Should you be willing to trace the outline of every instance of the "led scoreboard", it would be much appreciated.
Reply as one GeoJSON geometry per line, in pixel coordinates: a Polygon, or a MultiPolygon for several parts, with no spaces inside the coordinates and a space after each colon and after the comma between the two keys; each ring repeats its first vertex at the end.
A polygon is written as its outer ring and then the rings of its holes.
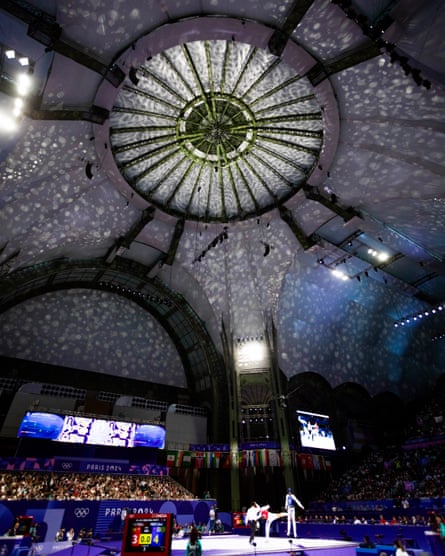
{"type": "Polygon", "coordinates": [[[121,556],[134,556],[139,553],[156,553],[156,556],[169,556],[171,551],[172,525],[173,514],[167,513],[153,513],[149,514],[130,514],[126,516],[122,545],[121,556]]]}

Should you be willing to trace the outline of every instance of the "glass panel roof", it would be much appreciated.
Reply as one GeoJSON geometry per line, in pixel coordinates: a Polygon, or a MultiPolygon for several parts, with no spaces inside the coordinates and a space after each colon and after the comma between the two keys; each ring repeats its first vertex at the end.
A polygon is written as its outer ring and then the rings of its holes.
{"type": "Polygon", "coordinates": [[[147,60],[129,73],[129,79],[117,96],[110,120],[110,130],[113,155],[122,175],[137,193],[166,212],[189,219],[224,222],[242,219],[262,213],[289,199],[304,184],[318,160],[323,141],[323,116],[311,83],[280,59],[257,47],[234,41],[210,40],[177,45],[147,60]]]}

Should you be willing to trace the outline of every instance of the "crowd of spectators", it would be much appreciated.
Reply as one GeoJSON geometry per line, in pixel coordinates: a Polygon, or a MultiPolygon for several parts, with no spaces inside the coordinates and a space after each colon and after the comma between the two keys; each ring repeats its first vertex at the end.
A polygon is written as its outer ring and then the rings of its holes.
{"type": "Polygon", "coordinates": [[[383,514],[374,513],[370,516],[368,511],[366,516],[340,514],[340,515],[334,513],[328,514],[317,514],[307,513],[299,517],[299,523],[318,523],[338,525],[363,525],[416,526],[429,526],[431,522],[431,516],[419,514],[407,515],[393,515],[387,520],[383,514]]]}
{"type": "Polygon", "coordinates": [[[441,436],[445,436],[445,387],[439,384],[434,393],[434,396],[430,397],[419,409],[416,413],[415,422],[407,431],[407,438],[429,438],[441,436]]]}
{"type": "Polygon", "coordinates": [[[193,499],[197,497],[169,476],[112,475],[102,474],[65,473],[26,471],[1,471],[0,476],[0,500],[20,500],[41,499],[62,501],[69,500],[122,500],[193,499]]]}
{"type": "Polygon", "coordinates": [[[445,444],[408,449],[396,447],[379,450],[375,450],[341,476],[332,480],[321,497],[327,501],[351,500],[390,499],[399,500],[401,505],[405,499],[426,497],[431,498],[440,498],[445,497],[445,467],[443,463],[445,455],[445,448],[445,444]]]}
{"type": "Polygon", "coordinates": [[[192,528],[196,527],[200,536],[207,535],[216,534],[220,534],[224,533],[224,525],[220,519],[216,519],[214,528],[212,530],[209,523],[192,523],[182,524],[176,521],[175,521],[173,529],[173,534],[174,538],[185,538],[189,536],[192,528]]]}
{"type": "Polygon", "coordinates": [[[406,436],[401,445],[372,450],[358,463],[349,468],[340,476],[333,479],[320,497],[328,502],[393,499],[395,507],[407,509],[410,500],[424,498],[440,499],[445,498],[445,468],[443,464],[445,453],[445,381],[441,382],[426,402],[418,406],[414,420],[415,425],[406,430],[406,436]]]}

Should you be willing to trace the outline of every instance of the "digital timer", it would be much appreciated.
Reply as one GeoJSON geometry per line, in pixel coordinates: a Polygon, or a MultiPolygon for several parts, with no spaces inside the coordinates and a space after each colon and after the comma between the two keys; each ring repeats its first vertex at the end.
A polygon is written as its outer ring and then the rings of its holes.
{"type": "Polygon", "coordinates": [[[139,543],[143,545],[150,545],[152,542],[152,534],[150,533],[141,533],[139,537],[139,543]]]}

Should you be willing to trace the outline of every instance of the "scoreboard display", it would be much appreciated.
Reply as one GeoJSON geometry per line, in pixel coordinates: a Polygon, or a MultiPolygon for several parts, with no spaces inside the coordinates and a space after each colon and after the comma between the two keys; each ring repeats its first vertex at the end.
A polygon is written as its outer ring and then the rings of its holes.
{"type": "Polygon", "coordinates": [[[123,556],[134,556],[139,553],[156,553],[156,556],[169,556],[171,551],[172,527],[173,514],[167,513],[154,513],[150,514],[130,514],[126,516],[121,554],[123,556]]]}

